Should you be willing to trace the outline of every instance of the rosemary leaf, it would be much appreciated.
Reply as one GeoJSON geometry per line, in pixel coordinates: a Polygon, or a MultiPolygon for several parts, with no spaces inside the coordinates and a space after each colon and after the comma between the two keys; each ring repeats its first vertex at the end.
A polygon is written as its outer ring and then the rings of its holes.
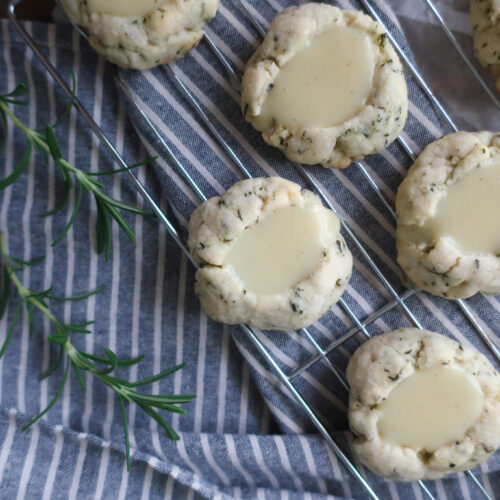
{"type": "Polygon", "coordinates": [[[8,129],[7,118],[5,114],[1,108],[0,110],[0,127],[3,131],[2,137],[0,139],[0,155],[5,150],[8,136],[8,129]]]}
{"type": "MultiPolygon", "coordinates": [[[[97,288],[93,290],[86,293],[70,297],[62,297],[50,295],[50,296],[46,297],[51,300],[62,301],[77,301],[88,298],[89,297],[95,295],[99,293],[105,289],[105,285],[102,285],[97,288]]],[[[90,324],[94,322],[89,322],[86,324],[90,324]]]]}
{"type": "Polygon", "coordinates": [[[112,198],[108,196],[103,193],[102,192],[100,196],[103,201],[112,206],[125,211],[136,214],[143,215],[149,215],[149,212],[144,211],[144,210],[132,207],[112,198]]]}
{"type": "Polygon", "coordinates": [[[110,360],[114,368],[116,368],[117,367],[118,359],[115,353],[108,348],[104,348],[104,350],[106,354],[110,360]]]}
{"type": "Polygon", "coordinates": [[[24,265],[21,260],[11,258],[10,256],[4,255],[3,254],[2,258],[4,261],[4,265],[12,270],[17,271],[23,269],[24,265]]]}
{"type": "Polygon", "coordinates": [[[32,151],[32,144],[29,139],[26,144],[26,147],[22,157],[18,164],[16,165],[10,175],[0,181],[0,189],[3,189],[15,182],[19,177],[25,170],[29,163],[32,151]]]}
{"type": "Polygon", "coordinates": [[[24,431],[36,422],[46,414],[52,407],[61,395],[65,385],[67,381],[69,370],[70,362],[70,358],[68,357],[65,365],[65,369],[64,373],[63,378],[56,393],[45,409],[35,417],[26,425],[21,429],[24,431]]]}
{"type": "Polygon", "coordinates": [[[67,329],[72,332],[79,333],[88,334],[92,333],[91,330],[85,328],[77,325],[67,324],[66,325],[67,329]]]}
{"type": "Polygon", "coordinates": [[[63,345],[60,345],[59,348],[58,356],[54,362],[50,365],[48,369],[43,372],[38,376],[38,380],[40,381],[45,379],[52,375],[59,367],[62,361],[64,354],[64,349],[63,345]]]}
{"type": "Polygon", "coordinates": [[[56,246],[65,236],[72,225],[74,221],[80,205],[82,193],[82,186],[83,185],[79,184],[77,190],[77,194],[74,206],[73,211],[68,221],[60,235],[52,242],[52,247],[56,246]]]}
{"type": "Polygon", "coordinates": [[[118,362],[118,366],[124,367],[128,367],[136,364],[143,360],[146,356],[142,355],[134,358],[124,359],[120,359],[118,362]]]}
{"type": "Polygon", "coordinates": [[[106,208],[111,215],[119,225],[131,241],[135,243],[135,234],[130,226],[118,211],[113,205],[107,205],[106,208]]]}
{"type": "Polygon", "coordinates": [[[106,208],[97,195],[95,195],[95,199],[97,208],[97,250],[99,254],[105,249],[105,256],[106,260],[109,260],[111,243],[111,231],[109,218],[107,214],[106,208]]]}
{"type": "Polygon", "coordinates": [[[162,427],[170,439],[174,441],[180,439],[179,435],[175,432],[171,426],[153,409],[149,406],[139,403],[137,404],[150,416],[162,427]]]}
{"type": "Polygon", "coordinates": [[[64,193],[62,198],[60,202],[52,209],[47,211],[40,214],[41,217],[44,217],[51,216],[59,212],[66,204],[69,198],[69,197],[71,186],[65,179],[64,181],[64,193]]]}
{"type": "MultiPolygon", "coordinates": [[[[117,366],[125,367],[127,366],[131,366],[138,363],[144,359],[144,356],[139,356],[139,357],[128,359],[122,359],[118,360],[117,366]]],[[[86,353],[81,353],[85,358],[101,363],[107,364],[111,363],[109,359],[97,356],[92,354],[86,353]]]]}
{"type": "Polygon", "coordinates": [[[159,402],[157,403],[152,403],[151,406],[153,406],[159,409],[169,411],[175,413],[182,414],[182,415],[187,413],[185,409],[174,405],[175,404],[167,403],[163,403],[159,402]]]}
{"type": "Polygon", "coordinates": [[[36,257],[28,261],[25,261],[17,258],[11,257],[9,255],[9,259],[18,264],[21,266],[33,266],[41,262],[45,259],[45,256],[42,256],[36,257]]]}
{"type": "Polygon", "coordinates": [[[127,469],[130,470],[131,464],[130,450],[129,437],[128,425],[125,407],[123,399],[119,393],[118,396],[124,429],[125,444],[126,452],[127,465],[127,469]]]}
{"type": "Polygon", "coordinates": [[[66,327],[71,331],[76,332],[87,333],[91,333],[91,331],[84,328],[87,326],[91,325],[95,323],[95,321],[85,321],[87,322],[83,322],[74,324],[66,324],[66,327]]]}
{"type": "Polygon", "coordinates": [[[20,105],[24,106],[28,105],[28,101],[23,100],[13,99],[5,97],[3,100],[6,103],[14,105],[20,105]]]}
{"type": "Polygon", "coordinates": [[[62,159],[62,153],[59,146],[55,135],[54,130],[50,125],[47,125],[45,129],[46,140],[52,157],[56,162],[62,159]]]}
{"type": "Polygon", "coordinates": [[[8,271],[6,267],[2,264],[2,274],[1,278],[2,280],[0,292],[0,319],[2,318],[5,312],[8,301],[9,295],[10,281],[10,276],[8,271]]]}
{"type": "Polygon", "coordinates": [[[66,333],[57,333],[48,336],[48,340],[53,343],[61,345],[64,345],[68,340],[68,334],[66,333]]]}
{"type": "Polygon", "coordinates": [[[183,363],[171,368],[163,371],[154,376],[130,384],[131,387],[137,387],[150,384],[167,376],[183,368],[186,365],[183,363]]]}
{"type": "Polygon", "coordinates": [[[158,156],[154,156],[146,160],[139,162],[127,167],[113,170],[102,171],[98,172],[89,172],[88,175],[93,176],[100,176],[113,175],[119,173],[125,172],[142,166],[145,166],[157,160],[158,156]]]}
{"type": "Polygon", "coordinates": [[[71,364],[74,370],[76,376],[84,392],[85,390],[86,392],[86,385],[85,383],[79,367],[78,366],[73,360],[71,360],[71,364]]]}
{"type": "Polygon", "coordinates": [[[22,83],[18,85],[17,85],[14,90],[9,93],[5,94],[0,94],[0,98],[19,97],[23,95],[27,92],[27,89],[26,84],[22,83]]]}
{"type": "Polygon", "coordinates": [[[20,313],[22,304],[20,298],[17,303],[15,312],[14,317],[9,327],[6,337],[2,346],[0,349],[0,358],[2,357],[5,351],[12,336],[15,325],[16,325],[19,318],[20,313]]]}
{"type": "Polygon", "coordinates": [[[46,290],[39,292],[31,291],[29,296],[35,298],[41,298],[48,297],[48,296],[52,290],[52,287],[51,287],[46,290]]]}
{"type": "Polygon", "coordinates": [[[72,109],[75,103],[77,85],[75,75],[72,70],[72,79],[71,94],[69,102],[65,110],[62,114],[57,120],[51,127],[56,128],[61,124],[65,122],[69,117],[72,109]]]}

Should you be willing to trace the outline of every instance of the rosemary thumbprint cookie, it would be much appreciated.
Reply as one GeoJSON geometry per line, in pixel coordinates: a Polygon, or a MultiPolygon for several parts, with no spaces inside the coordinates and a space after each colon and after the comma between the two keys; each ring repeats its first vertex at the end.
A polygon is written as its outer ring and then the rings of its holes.
{"type": "Polygon", "coordinates": [[[262,43],[248,62],[242,81],[242,110],[245,118],[260,132],[267,143],[281,149],[290,160],[306,164],[321,164],[326,167],[343,168],[367,155],[383,150],[403,129],[407,114],[407,90],[401,64],[382,26],[363,13],[356,11],[346,11],[326,4],[310,3],[285,9],[274,18],[262,43]]]}
{"type": "Polygon", "coordinates": [[[308,326],[325,314],[340,297],[347,285],[352,271],[352,256],[340,232],[340,221],[332,211],[324,207],[316,195],[283,178],[273,177],[244,180],[236,183],[223,195],[209,199],[195,210],[190,217],[188,245],[191,254],[198,265],[195,288],[204,309],[210,318],[229,324],[245,323],[261,329],[292,330],[308,326]]]}
{"type": "Polygon", "coordinates": [[[90,45],[109,60],[122,67],[143,70],[181,58],[198,43],[203,35],[202,26],[215,16],[219,0],[61,0],[61,4],[71,21],[82,28],[87,34],[90,45]]]}
{"type": "Polygon", "coordinates": [[[411,281],[420,288],[433,294],[452,299],[469,297],[478,292],[489,294],[500,294],[500,134],[487,132],[458,132],[443,137],[427,146],[409,170],[408,174],[400,186],[396,198],[398,262],[411,281]]]}
{"type": "Polygon", "coordinates": [[[470,17],[473,34],[474,54],[483,67],[490,68],[493,74],[498,78],[496,85],[500,91],[500,0],[471,0],[470,17]]]}
{"type": "Polygon", "coordinates": [[[401,328],[372,338],[360,346],[352,356],[347,369],[347,379],[350,387],[349,404],[349,424],[355,436],[354,449],[361,462],[377,474],[396,481],[413,481],[423,479],[436,479],[451,473],[473,468],[485,461],[500,445],[500,375],[482,354],[442,335],[428,331],[411,328],[401,328]]]}

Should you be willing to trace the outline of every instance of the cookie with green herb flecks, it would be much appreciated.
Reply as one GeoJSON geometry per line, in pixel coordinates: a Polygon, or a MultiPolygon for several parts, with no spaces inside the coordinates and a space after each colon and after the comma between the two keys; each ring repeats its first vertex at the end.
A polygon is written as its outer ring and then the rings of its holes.
{"type": "Polygon", "coordinates": [[[142,2],[121,2],[117,0],[61,0],[61,4],[73,23],[79,26],[87,33],[89,42],[94,48],[112,62],[122,67],[144,70],[179,59],[196,45],[203,35],[202,26],[215,15],[218,5],[218,0],[146,0],[142,2]]]}
{"type": "Polygon", "coordinates": [[[355,437],[354,450],[361,462],[377,474],[398,481],[413,481],[423,479],[436,479],[451,473],[473,468],[485,461],[500,445],[500,375],[484,355],[443,335],[413,328],[402,328],[372,338],[360,346],[352,356],[347,369],[347,380],[350,386],[349,405],[349,425],[355,437]]]}
{"type": "Polygon", "coordinates": [[[229,324],[246,323],[257,328],[279,330],[292,330],[308,326],[323,316],[340,297],[347,285],[352,271],[352,256],[340,232],[340,223],[334,213],[323,206],[318,196],[283,178],[272,177],[246,180],[235,183],[224,195],[211,198],[196,209],[190,216],[188,246],[191,254],[198,265],[195,288],[204,309],[211,318],[229,324]]]}
{"type": "Polygon", "coordinates": [[[496,86],[500,91],[500,0],[472,0],[470,9],[470,19],[473,32],[474,54],[481,64],[485,67],[489,67],[498,78],[496,86]]]}
{"type": "Polygon", "coordinates": [[[433,294],[452,299],[469,297],[478,292],[500,294],[500,220],[498,216],[500,201],[500,134],[488,132],[458,132],[443,137],[428,145],[413,164],[397,192],[396,201],[398,263],[412,282],[418,287],[433,294]]]}
{"type": "Polygon", "coordinates": [[[394,140],[404,127],[408,109],[407,89],[400,61],[393,48],[383,27],[361,12],[341,9],[322,3],[308,3],[297,7],[286,8],[274,18],[262,43],[248,62],[243,78],[241,106],[245,119],[261,132],[264,140],[269,144],[282,150],[290,160],[306,164],[321,164],[325,167],[343,168],[367,155],[381,151],[394,140]],[[278,100],[279,106],[273,107],[278,100]]]}

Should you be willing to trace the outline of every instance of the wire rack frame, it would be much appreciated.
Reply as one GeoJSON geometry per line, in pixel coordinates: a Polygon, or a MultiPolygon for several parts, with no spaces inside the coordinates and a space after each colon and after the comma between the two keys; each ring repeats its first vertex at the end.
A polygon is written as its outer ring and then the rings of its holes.
{"type": "MultiPolygon", "coordinates": [[[[248,172],[230,147],[224,140],[185,85],[172,68],[167,66],[166,70],[175,81],[184,95],[188,99],[199,116],[223,148],[229,155],[243,174],[248,177],[248,172]]],[[[318,353],[315,357],[296,369],[288,377],[294,378],[319,360],[325,360],[336,374],[336,369],[327,358],[326,354],[339,346],[353,335],[360,332],[366,338],[370,337],[364,324],[359,321],[345,303],[341,300],[340,305],[354,322],[357,327],[339,340],[335,341],[326,351],[322,349],[311,339],[318,353]]],[[[396,293],[388,281],[369,257],[346,223],[341,219],[342,226],[361,251],[381,281],[394,298],[394,306],[398,305],[414,326],[421,329],[421,324],[396,293]]],[[[459,130],[442,105],[405,54],[391,33],[391,41],[422,89],[441,113],[444,119],[454,131],[459,130]]],[[[456,302],[495,357],[500,361],[500,354],[498,349],[484,331],[466,302],[460,299],[456,302]]],[[[241,81],[239,76],[227,61],[210,37],[205,32],[205,37],[209,45],[228,73],[229,80],[235,89],[239,91],[241,81]]],[[[374,179],[369,173],[363,161],[353,162],[359,167],[369,183],[373,187],[390,214],[395,218],[395,212],[374,179]]],[[[292,163],[295,168],[316,190],[326,204],[338,215],[337,211],[312,175],[299,164],[292,163]]],[[[265,31],[250,11],[243,0],[237,0],[244,14],[259,34],[265,37],[265,31]]],[[[415,160],[416,154],[402,137],[398,137],[397,141],[411,160],[415,160]]],[[[466,472],[486,497],[490,497],[470,470],[466,472]]],[[[132,96],[128,94],[129,98],[139,112],[145,116],[144,111],[132,96]]],[[[361,0],[363,4],[372,15],[377,13],[368,2],[361,0]]],[[[474,68],[473,73],[485,89],[490,90],[474,68]]],[[[441,17],[441,25],[449,37],[453,36],[441,17]]],[[[422,481],[418,481],[420,486],[428,496],[433,497],[422,481]]],[[[162,143],[161,136],[156,128],[152,125],[152,129],[162,143]]],[[[437,10],[430,0],[425,0],[432,8],[436,16],[437,10]]],[[[381,18],[377,15],[377,20],[387,29],[381,18]]],[[[463,51],[459,52],[465,59],[470,64],[463,51]]],[[[127,92],[124,83],[121,83],[123,90],[127,92]]],[[[487,94],[494,99],[491,91],[487,94]]]]}
{"type": "MultiPolygon", "coordinates": [[[[332,364],[327,355],[357,333],[361,333],[364,338],[370,338],[366,327],[390,310],[396,307],[418,328],[423,328],[404,301],[417,292],[410,289],[399,295],[376,265],[355,234],[341,217],[342,228],[358,248],[383,285],[393,297],[393,301],[388,303],[361,321],[341,298],[340,304],[355,326],[324,349],[319,346],[307,329],[301,329],[318,353],[289,374],[283,371],[264,345],[255,331],[246,325],[239,325],[259,352],[274,370],[281,381],[300,405],[331,448],[353,476],[359,481],[371,498],[379,498],[371,486],[332,438],[318,417],[296,388],[292,381],[295,377],[321,360],[328,366],[346,389],[349,389],[344,376],[338,368],[332,364]]],[[[217,141],[223,148],[244,177],[251,178],[251,174],[210,121],[182,81],[168,65],[165,69],[173,79],[217,141]]],[[[136,108],[142,118],[155,134],[168,155],[186,182],[203,202],[207,198],[193,180],[189,173],[177,159],[168,145],[122,80],[118,77],[117,82],[126,96],[136,108]]],[[[127,173],[135,187],[157,216],[192,264],[196,265],[173,223],[167,218],[146,189],[133,172],[128,169],[127,173]]],[[[9,16],[24,39],[57,83],[70,96],[72,91],[51,63],[37,47],[35,42],[16,18],[15,8],[23,0],[10,0],[9,5],[9,16]]],[[[396,41],[388,30],[389,37],[410,73],[434,104],[442,116],[452,129],[458,130],[453,121],[396,41]]],[[[76,100],[75,105],[98,138],[121,168],[127,164],[80,102],[76,100]]],[[[463,301],[458,301],[459,305],[465,315],[496,358],[500,361],[500,352],[483,330],[469,306],[463,301]]],[[[239,77],[210,37],[205,32],[205,41],[226,70],[231,85],[239,91],[240,85],[239,77]]],[[[294,168],[311,184],[329,207],[339,215],[336,209],[313,176],[299,164],[293,164],[294,168]]],[[[391,214],[394,215],[394,211],[363,162],[356,162],[361,171],[391,214]]],[[[244,14],[262,37],[266,33],[242,0],[237,0],[244,14]]],[[[431,0],[424,0],[431,8],[448,36],[453,36],[431,0]]],[[[468,475],[486,498],[491,498],[483,486],[471,471],[467,471],[468,475]]],[[[412,160],[416,155],[401,136],[397,141],[412,160]]],[[[372,6],[366,0],[361,0],[362,4],[375,19],[384,24],[372,6]]],[[[419,480],[419,485],[429,498],[435,498],[423,482],[419,480]]],[[[488,87],[476,70],[472,72],[484,88],[488,87]]],[[[463,51],[459,51],[462,57],[466,57],[463,51]]]]}

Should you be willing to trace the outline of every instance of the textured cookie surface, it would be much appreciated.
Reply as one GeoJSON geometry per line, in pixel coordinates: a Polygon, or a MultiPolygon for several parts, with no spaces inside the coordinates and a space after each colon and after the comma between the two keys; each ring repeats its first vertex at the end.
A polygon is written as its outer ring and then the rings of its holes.
{"type": "Polygon", "coordinates": [[[347,371],[347,377],[350,388],[349,405],[349,420],[351,429],[356,437],[354,444],[355,451],[362,462],[376,473],[394,480],[409,481],[420,479],[435,479],[450,473],[472,468],[485,461],[500,445],[500,375],[483,355],[440,334],[411,328],[404,328],[374,337],[358,348],[351,359],[347,371]],[[463,437],[431,451],[392,444],[383,439],[378,430],[378,421],[381,415],[380,405],[400,383],[420,370],[444,366],[464,371],[474,379],[484,396],[483,408],[463,437]]]}
{"type": "Polygon", "coordinates": [[[474,52],[476,57],[483,66],[489,67],[498,78],[497,83],[497,87],[500,91],[500,0],[471,0],[471,24],[473,31],[474,52]]]}
{"type": "Polygon", "coordinates": [[[283,125],[276,121],[270,124],[270,128],[262,132],[264,140],[271,145],[282,149],[289,159],[306,164],[320,163],[326,167],[344,168],[354,160],[383,149],[402,131],[407,114],[407,89],[400,62],[388,39],[384,29],[365,14],[355,11],[347,11],[325,4],[310,3],[297,7],[289,7],[278,14],[271,24],[264,40],[249,61],[243,77],[242,96],[242,110],[246,119],[250,122],[261,114],[262,106],[281,69],[299,51],[317,37],[335,27],[348,27],[355,28],[366,34],[373,49],[374,67],[371,89],[364,105],[352,116],[339,125],[327,127],[292,127],[283,125]]]}
{"type": "Polygon", "coordinates": [[[193,257],[200,267],[196,274],[196,290],[205,311],[213,319],[230,324],[244,322],[261,329],[291,330],[308,326],[321,317],[340,297],[348,283],[352,270],[352,256],[340,233],[332,234],[331,241],[321,252],[321,257],[311,273],[294,286],[279,293],[267,294],[258,294],[246,289],[244,285],[225,264],[225,259],[234,244],[244,231],[280,209],[292,206],[308,208],[323,207],[317,196],[294,183],[278,177],[270,177],[240,181],[233,185],[223,196],[211,198],[196,209],[190,216],[188,246],[193,257]]]}
{"type": "Polygon", "coordinates": [[[448,238],[429,239],[417,231],[435,214],[439,202],[446,194],[448,188],[472,170],[493,160],[500,161],[500,134],[485,132],[472,133],[458,132],[443,137],[427,146],[410,169],[407,176],[400,186],[396,198],[398,262],[412,282],[422,289],[434,294],[452,299],[469,297],[479,291],[489,294],[500,294],[500,254],[464,252],[448,238]]]}
{"type": "Polygon", "coordinates": [[[178,59],[198,44],[203,34],[201,27],[216,14],[218,0],[158,0],[158,7],[146,15],[139,17],[123,17],[91,11],[86,0],[61,0],[61,4],[73,23],[87,31],[89,43],[99,52],[112,62],[122,67],[138,69],[146,69],[178,59]]]}

